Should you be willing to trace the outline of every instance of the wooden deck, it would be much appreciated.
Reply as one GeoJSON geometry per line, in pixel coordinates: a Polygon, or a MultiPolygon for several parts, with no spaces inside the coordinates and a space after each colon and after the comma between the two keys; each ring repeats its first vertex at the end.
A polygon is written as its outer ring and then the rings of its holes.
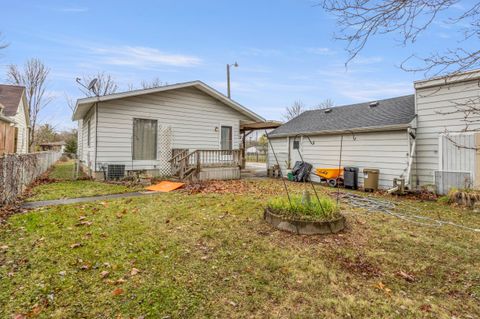
{"type": "Polygon", "coordinates": [[[190,152],[186,149],[176,149],[172,151],[173,156],[170,160],[173,174],[182,180],[197,180],[220,179],[240,179],[241,151],[239,150],[197,150],[190,152]]]}

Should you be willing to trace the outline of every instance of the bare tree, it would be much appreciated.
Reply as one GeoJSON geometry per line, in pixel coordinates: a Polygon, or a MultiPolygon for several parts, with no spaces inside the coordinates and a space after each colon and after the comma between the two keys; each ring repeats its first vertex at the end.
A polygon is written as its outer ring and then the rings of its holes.
{"type": "MultiPolygon", "coordinates": [[[[480,2],[474,1],[469,3],[463,2],[459,5],[460,0],[386,0],[382,1],[366,0],[320,0],[320,4],[328,11],[336,15],[340,31],[335,37],[346,42],[346,49],[349,55],[346,65],[359,54],[373,37],[388,34],[396,35],[404,46],[414,43],[420,35],[430,28],[433,23],[445,24],[457,27],[458,44],[453,47],[446,47],[441,51],[424,56],[412,55],[404,59],[400,66],[404,71],[422,71],[426,77],[445,74],[450,77],[466,70],[480,68],[480,49],[476,46],[466,45],[466,41],[479,42],[480,38],[480,2]]],[[[452,103],[453,111],[446,112],[438,111],[437,113],[445,115],[454,113],[463,118],[465,125],[462,132],[479,131],[480,101],[480,93],[466,101],[452,103]]],[[[455,142],[452,138],[448,137],[458,148],[466,147],[455,142]]],[[[444,131],[449,137],[449,130],[444,131]]]]}
{"type": "Polygon", "coordinates": [[[312,107],[312,110],[317,109],[326,109],[334,107],[335,103],[334,105],[334,101],[328,98],[318,104],[316,106],[312,107]]]}
{"type": "Polygon", "coordinates": [[[283,115],[284,119],[288,121],[298,116],[302,113],[307,110],[307,109],[304,103],[303,102],[298,100],[299,101],[295,101],[292,105],[285,108],[285,112],[283,115]]]}
{"type": "Polygon", "coordinates": [[[67,105],[71,111],[72,113],[76,110],[75,109],[76,104],[74,99],[72,98],[67,94],[65,94],[65,98],[67,105]]]}
{"type": "Polygon", "coordinates": [[[404,70],[411,71],[421,71],[431,75],[436,75],[446,72],[459,72],[469,69],[480,67],[480,50],[476,47],[472,49],[466,49],[462,42],[469,40],[479,41],[480,37],[480,2],[462,3],[462,6],[458,6],[459,0],[387,0],[383,1],[363,0],[320,0],[320,6],[336,15],[339,29],[336,39],[343,40],[347,43],[346,49],[349,54],[347,64],[361,52],[372,37],[380,35],[391,34],[397,35],[404,46],[415,42],[420,34],[427,30],[435,22],[449,24],[463,24],[465,28],[457,30],[460,39],[458,47],[445,48],[444,52],[435,52],[428,56],[419,56],[413,55],[405,59],[401,65],[404,70]]]}
{"type": "Polygon", "coordinates": [[[7,78],[10,83],[24,86],[26,89],[26,96],[29,106],[30,124],[31,128],[30,133],[30,148],[35,142],[35,135],[37,122],[39,113],[51,102],[52,98],[47,96],[45,90],[46,92],[47,79],[50,69],[43,64],[39,59],[34,58],[29,60],[28,60],[22,69],[15,65],[9,65],[7,69],[7,78]]]}
{"type": "Polygon", "coordinates": [[[103,72],[98,72],[97,74],[84,76],[80,80],[87,86],[92,80],[97,79],[96,83],[93,89],[93,92],[85,88],[80,87],[80,91],[87,97],[96,96],[102,96],[112,94],[118,90],[118,86],[113,78],[110,74],[103,72]]]}
{"type": "Polygon", "coordinates": [[[6,49],[4,48],[8,47],[9,44],[4,41],[2,32],[0,32],[0,50],[2,49],[6,49]]]}
{"type": "Polygon", "coordinates": [[[153,79],[149,82],[147,81],[143,81],[141,82],[141,86],[143,89],[147,89],[159,87],[169,84],[165,82],[163,82],[157,77],[153,79]]]}

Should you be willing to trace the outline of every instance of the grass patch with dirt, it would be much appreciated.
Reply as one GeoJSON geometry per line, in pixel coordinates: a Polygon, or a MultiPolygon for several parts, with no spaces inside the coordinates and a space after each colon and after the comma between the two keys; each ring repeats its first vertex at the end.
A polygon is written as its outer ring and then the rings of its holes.
{"type": "Polygon", "coordinates": [[[73,179],[74,175],[75,163],[73,160],[62,162],[57,162],[47,175],[47,181],[55,181],[50,183],[41,183],[33,187],[29,190],[25,200],[28,201],[39,201],[93,196],[113,194],[130,192],[143,190],[142,186],[136,185],[118,184],[94,181],[87,179],[83,175],[77,180],[73,179]]]}
{"type": "MultiPolygon", "coordinates": [[[[189,187],[187,191],[174,192],[144,197],[44,208],[11,217],[0,230],[0,318],[18,315],[58,318],[104,317],[109,318],[202,318],[206,317],[223,318],[307,317],[342,318],[474,318],[480,314],[480,234],[451,227],[424,227],[382,214],[368,213],[341,204],[341,212],[347,216],[348,228],[342,234],[323,236],[299,236],[275,230],[262,220],[263,207],[271,197],[282,195],[282,184],[277,180],[214,183],[205,187],[189,187]]],[[[457,216],[462,215],[472,224],[480,225],[480,215],[435,203],[406,200],[406,206],[418,208],[418,212],[461,223],[457,216]]],[[[299,195],[303,189],[302,185],[289,183],[289,188],[299,195]]],[[[318,187],[320,194],[327,194],[326,188],[318,187]]]]}
{"type": "Polygon", "coordinates": [[[73,160],[68,160],[66,161],[60,161],[55,164],[48,174],[48,177],[52,179],[61,180],[73,180],[75,177],[75,161],[73,160]]]}

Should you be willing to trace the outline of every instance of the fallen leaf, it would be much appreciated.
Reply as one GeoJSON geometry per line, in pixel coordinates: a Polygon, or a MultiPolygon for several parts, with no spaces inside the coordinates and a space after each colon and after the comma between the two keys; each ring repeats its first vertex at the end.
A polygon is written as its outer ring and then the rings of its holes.
{"type": "Polygon", "coordinates": [[[77,226],[89,226],[93,224],[93,222],[89,221],[82,221],[74,225],[77,226]]]}
{"type": "Polygon", "coordinates": [[[430,312],[432,308],[433,307],[429,304],[424,304],[419,307],[421,311],[428,312],[430,312]]]}
{"type": "Polygon", "coordinates": [[[102,271],[101,274],[101,278],[105,278],[109,275],[109,271],[102,271]]]}
{"type": "Polygon", "coordinates": [[[9,248],[8,245],[2,245],[1,247],[0,245],[0,249],[5,250],[7,250],[9,248]]]}
{"type": "Polygon", "coordinates": [[[81,216],[80,215],[79,220],[83,220],[86,219],[86,216],[81,216]]]}
{"type": "Polygon", "coordinates": [[[385,286],[382,282],[378,282],[375,286],[377,288],[381,290],[382,290],[386,287],[385,286]]]}
{"type": "Polygon", "coordinates": [[[414,276],[403,271],[399,271],[398,273],[397,271],[397,275],[401,277],[407,281],[408,282],[413,282],[415,281],[415,277],[414,276]]]}
{"type": "Polygon", "coordinates": [[[71,249],[80,247],[83,245],[80,243],[75,243],[71,245],[70,244],[70,248],[73,248],[71,249]]]}
{"type": "Polygon", "coordinates": [[[117,288],[111,293],[115,296],[123,294],[124,290],[121,288],[117,288]]]}
{"type": "Polygon", "coordinates": [[[115,281],[115,284],[121,284],[127,281],[123,278],[119,278],[119,279],[115,281]]]}
{"type": "Polygon", "coordinates": [[[14,314],[13,317],[13,319],[26,319],[26,316],[22,314],[14,314]]]}
{"type": "Polygon", "coordinates": [[[130,274],[132,276],[134,276],[138,274],[139,273],[139,269],[135,268],[132,268],[130,274]]]}
{"type": "Polygon", "coordinates": [[[65,276],[66,275],[66,271],[60,271],[59,274],[61,276],[65,276]]]}
{"type": "Polygon", "coordinates": [[[79,268],[82,270],[86,270],[90,269],[90,265],[86,264],[83,265],[79,268]]]}
{"type": "Polygon", "coordinates": [[[42,310],[42,307],[39,305],[35,305],[32,309],[30,313],[31,313],[31,314],[36,316],[40,314],[42,310]]]}

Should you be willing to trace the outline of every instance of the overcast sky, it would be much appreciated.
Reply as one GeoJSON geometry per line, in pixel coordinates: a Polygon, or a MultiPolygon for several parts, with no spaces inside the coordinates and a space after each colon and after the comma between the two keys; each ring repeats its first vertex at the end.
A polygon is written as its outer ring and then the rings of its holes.
{"type": "Polygon", "coordinates": [[[0,79],[5,79],[5,66],[9,64],[23,64],[28,58],[39,57],[51,70],[48,86],[49,94],[56,98],[41,115],[41,120],[53,123],[60,129],[73,126],[65,98],[66,94],[74,98],[81,96],[75,81],[75,77],[104,71],[112,74],[123,91],[130,85],[139,86],[141,81],[158,77],[162,81],[172,83],[195,80],[201,80],[222,92],[226,91],[225,64],[238,61],[240,67],[232,70],[232,98],[268,119],[280,119],[284,108],[299,99],[309,107],[329,98],[339,105],[391,97],[413,93],[413,81],[424,78],[423,74],[406,73],[398,68],[401,61],[413,53],[424,54],[444,49],[449,45],[456,46],[459,26],[438,21],[412,45],[404,48],[394,36],[375,37],[356,60],[346,67],[345,43],[333,40],[336,29],[335,18],[308,0],[246,1],[197,0],[187,1],[33,1],[23,0],[3,2],[0,27],[4,40],[10,44],[0,57],[0,79]]]}

